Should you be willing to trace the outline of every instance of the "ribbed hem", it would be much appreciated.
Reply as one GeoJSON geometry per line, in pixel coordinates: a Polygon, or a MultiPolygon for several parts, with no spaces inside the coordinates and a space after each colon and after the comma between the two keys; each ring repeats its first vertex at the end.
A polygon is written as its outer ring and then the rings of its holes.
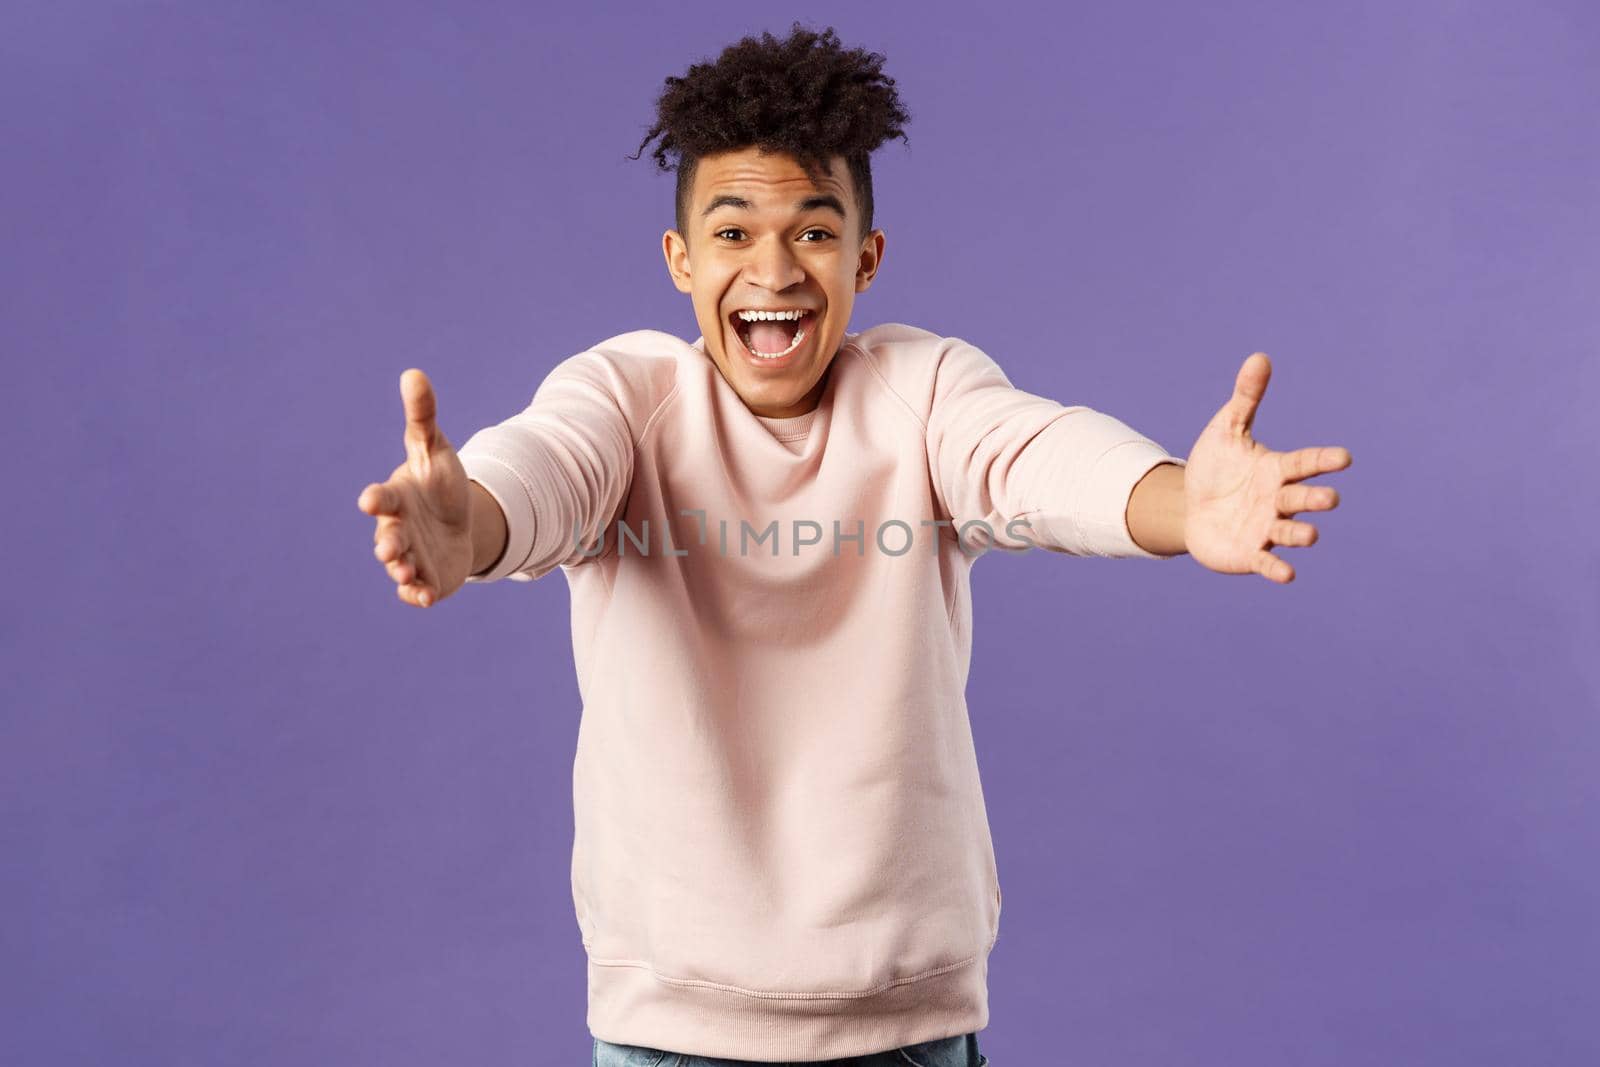
{"type": "Polygon", "coordinates": [[[987,961],[992,945],[977,957],[946,971],[859,996],[767,993],[736,990],[705,982],[660,977],[645,964],[588,964],[588,1028],[593,1036],[611,1043],[641,1046],[689,1055],[772,1062],[823,1060],[875,1054],[909,1045],[982,1030],[988,1025],[987,961]]]}

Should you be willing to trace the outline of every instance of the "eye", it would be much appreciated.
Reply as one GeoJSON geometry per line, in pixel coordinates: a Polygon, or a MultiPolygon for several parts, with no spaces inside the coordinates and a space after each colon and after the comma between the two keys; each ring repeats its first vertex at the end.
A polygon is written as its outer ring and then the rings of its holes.
{"type": "MultiPolygon", "coordinates": [[[[728,227],[718,231],[713,235],[720,237],[728,233],[742,233],[743,231],[736,228],[728,227]]],[[[738,238],[728,238],[731,240],[735,240],[738,238]]]]}
{"type": "MultiPolygon", "coordinates": [[[[833,236],[828,231],[818,228],[813,228],[804,232],[807,234],[816,233],[822,234],[823,239],[829,239],[833,236]]],[[[805,243],[821,243],[813,241],[805,243]]]]}

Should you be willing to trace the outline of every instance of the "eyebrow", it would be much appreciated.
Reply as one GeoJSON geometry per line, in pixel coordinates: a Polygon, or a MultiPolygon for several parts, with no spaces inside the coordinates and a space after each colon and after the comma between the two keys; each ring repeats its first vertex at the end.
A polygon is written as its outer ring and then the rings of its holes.
{"type": "MultiPolygon", "coordinates": [[[[844,221],[847,217],[843,204],[837,196],[829,194],[823,194],[802,199],[795,204],[796,211],[802,213],[816,209],[832,210],[844,221]]],[[[722,207],[730,207],[741,210],[751,210],[755,207],[748,199],[730,195],[724,195],[714,198],[702,213],[702,219],[722,207]]]]}

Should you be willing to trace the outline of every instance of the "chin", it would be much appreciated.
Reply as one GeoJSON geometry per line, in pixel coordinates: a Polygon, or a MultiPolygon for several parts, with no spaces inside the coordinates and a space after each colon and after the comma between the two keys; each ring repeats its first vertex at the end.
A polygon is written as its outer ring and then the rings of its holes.
{"type": "Polygon", "coordinates": [[[754,404],[769,408],[790,406],[798,402],[804,394],[802,390],[795,388],[774,388],[770,384],[765,387],[759,386],[748,386],[742,390],[736,390],[747,404],[754,404]]]}

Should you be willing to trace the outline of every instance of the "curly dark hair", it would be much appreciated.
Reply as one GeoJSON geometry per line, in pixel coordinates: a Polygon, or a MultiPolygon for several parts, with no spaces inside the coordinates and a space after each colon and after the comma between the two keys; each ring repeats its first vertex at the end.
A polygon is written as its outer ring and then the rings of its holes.
{"type": "Polygon", "coordinates": [[[715,62],[692,64],[683,77],[668,76],[657,104],[657,120],[630,159],[637,159],[653,138],[662,138],[652,154],[661,170],[672,169],[668,153],[677,155],[676,226],[685,235],[692,181],[699,157],[755,146],[766,152],[784,152],[795,158],[814,182],[826,172],[828,159],[843,155],[853,180],[862,238],[872,230],[873,202],[869,154],[895,136],[909,144],[902,127],[911,118],[900,102],[894,79],[880,73],[885,56],[860,49],[844,50],[831,26],[819,34],[796,22],[787,38],[781,41],[766,31],[726,47],[715,62]]]}

